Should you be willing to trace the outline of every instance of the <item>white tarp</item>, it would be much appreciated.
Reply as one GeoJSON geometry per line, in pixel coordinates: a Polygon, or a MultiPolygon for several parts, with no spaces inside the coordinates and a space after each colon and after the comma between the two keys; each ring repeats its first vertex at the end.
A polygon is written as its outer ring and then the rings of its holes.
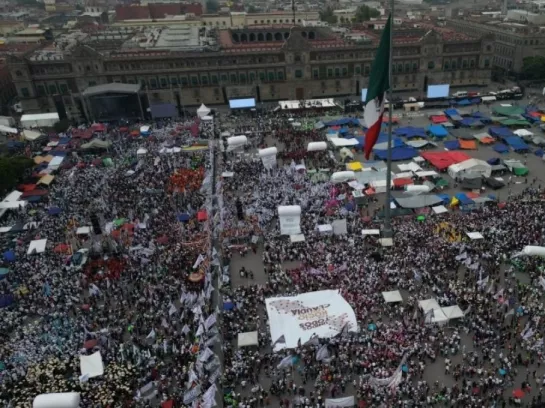
{"type": "Polygon", "coordinates": [[[21,116],[20,122],[23,128],[41,127],[52,127],[55,123],[59,121],[59,116],[56,112],[54,113],[30,114],[26,114],[21,116]]]}
{"type": "Polygon", "coordinates": [[[406,185],[404,189],[407,194],[417,195],[420,194],[427,193],[431,191],[431,187],[428,185],[416,185],[412,184],[414,185],[406,185]]]}
{"type": "Polygon", "coordinates": [[[84,227],[79,227],[76,232],[77,235],[86,235],[90,234],[91,230],[92,229],[88,226],[82,226],[84,227]]]}
{"type": "Polygon", "coordinates": [[[6,133],[10,133],[15,134],[19,133],[17,129],[15,128],[10,127],[2,125],[0,125],[0,132],[6,133]]]}
{"type": "Polygon", "coordinates": [[[396,290],[394,291],[382,292],[382,295],[386,303],[395,303],[402,302],[403,300],[400,291],[396,290]]]}
{"type": "Polygon", "coordinates": [[[148,150],[144,148],[140,148],[138,149],[136,154],[139,155],[144,155],[148,153],[148,150]]]}
{"type": "Polygon", "coordinates": [[[321,233],[326,233],[333,232],[333,228],[331,224],[326,224],[322,225],[318,225],[318,231],[321,233]]]}
{"type": "Polygon", "coordinates": [[[325,142],[310,142],[307,147],[307,151],[320,151],[327,150],[327,143],[325,142]]]}
{"type": "Polygon", "coordinates": [[[409,171],[414,172],[422,171],[422,169],[418,164],[414,162],[411,162],[407,164],[398,164],[397,167],[398,167],[400,171],[405,172],[409,171]]]}
{"type": "Polygon", "coordinates": [[[329,140],[336,148],[350,146],[355,146],[359,144],[359,142],[355,139],[334,138],[333,138],[329,138],[329,140]]]}
{"type": "Polygon", "coordinates": [[[258,345],[258,333],[257,331],[254,331],[250,332],[238,333],[238,347],[241,348],[239,347],[253,346],[258,345]]]}
{"type": "Polygon", "coordinates": [[[16,209],[24,207],[28,204],[27,203],[26,201],[7,201],[9,202],[3,201],[5,202],[0,202],[0,209],[16,209]]]}
{"type": "Polygon", "coordinates": [[[100,351],[98,351],[88,356],[80,355],[80,366],[81,376],[85,376],[89,378],[100,376],[104,374],[104,367],[102,357],[100,351]]]}
{"type": "Polygon", "coordinates": [[[301,211],[301,206],[278,206],[278,212],[280,224],[281,235],[296,235],[301,233],[300,225],[301,211]]]}
{"type": "Polygon", "coordinates": [[[333,233],[336,235],[342,235],[347,234],[347,220],[345,219],[341,219],[339,220],[334,220],[332,223],[333,233]]]}
{"type": "Polygon", "coordinates": [[[437,172],[433,171],[429,170],[431,171],[421,171],[415,172],[416,176],[421,177],[419,178],[428,177],[436,177],[440,175],[437,172]]]}
{"type": "Polygon", "coordinates": [[[448,210],[445,206],[441,205],[440,206],[436,206],[432,207],[433,212],[436,214],[441,214],[447,212],[448,212],[448,210]]]}
{"type": "Polygon", "coordinates": [[[331,182],[336,183],[340,183],[345,182],[356,179],[356,174],[352,171],[342,171],[340,172],[336,172],[332,174],[331,178],[331,182]]]}
{"type": "Polygon", "coordinates": [[[41,137],[43,133],[39,132],[25,129],[24,131],[23,129],[23,135],[25,139],[30,141],[34,141],[41,137]]]}
{"type": "Polygon", "coordinates": [[[14,190],[4,198],[3,202],[8,202],[19,201],[19,199],[23,194],[22,192],[15,190],[14,190]]]}
{"type": "Polygon", "coordinates": [[[445,315],[448,319],[455,319],[464,317],[464,313],[459,306],[455,305],[451,306],[443,307],[442,310],[445,315]]]}
{"type": "Polygon", "coordinates": [[[484,238],[482,234],[478,232],[469,232],[465,234],[472,240],[474,240],[483,239],[484,238]]]}
{"type": "Polygon", "coordinates": [[[356,316],[352,308],[342,296],[338,290],[324,290],[300,294],[296,296],[270,298],[266,299],[266,307],[270,325],[271,338],[275,341],[283,336],[285,343],[277,342],[274,346],[274,352],[286,348],[297,348],[299,340],[303,345],[312,337],[329,338],[333,337],[345,329],[356,332],[357,328],[356,316]]]}
{"type": "Polygon", "coordinates": [[[33,253],[41,253],[45,252],[46,245],[47,241],[47,239],[42,239],[38,240],[35,240],[31,241],[28,248],[27,253],[29,255],[33,253]]]}
{"type": "Polygon", "coordinates": [[[378,229],[362,229],[362,235],[380,235],[380,230],[378,229]]]}
{"type": "Polygon", "coordinates": [[[304,234],[297,234],[293,235],[290,235],[290,242],[292,243],[303,242],[305,241],[305,237],[304,234]]]}
{"type": "Polygon", "coordinates": [[[350,396],[348,397],[344,397],[332,399],[326,399],[325,402],[325,408],[351,408],[355,406],[355,400],[354,396],[350,396]]]}
{"type": "Polygon", "coordinates": [[[545,247],[539,246],[525,246],[521,251],[513,256],[514,257],[527,256],[538,256],[545,257],[545,247]]]}
{"type": "Polygon", "coordinates": [[[268,148],[258,150],[258,153],[262,161],[263,165],[265,169],[271,169],[277,166],[277,157],[278,149],[275,147],[270,147],[268,148]]]}
{"type": "Polygon", "coordinates": [[[80,408],[80,394],[75,392],[69,393],[55,393],[41,394],[35,397],[32,407],[35,408],[80,408]]]}

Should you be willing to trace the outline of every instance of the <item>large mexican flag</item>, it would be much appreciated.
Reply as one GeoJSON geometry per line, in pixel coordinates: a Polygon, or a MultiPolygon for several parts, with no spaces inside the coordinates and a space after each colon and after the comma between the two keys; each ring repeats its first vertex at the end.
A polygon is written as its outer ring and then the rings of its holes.
{"type": "Polygon", "coordinates": [[[382,35],[375,59],[372,66],[369,84],[365,104],[364,119],[368,130],[365,138],[364,151],[366,160],[368,159],[373,147],[376,143],[380,133],[383,118],[385,95],[390,86],[389,81],[390,38],[392,26],[392,16],[390,15],[382,35]]]}

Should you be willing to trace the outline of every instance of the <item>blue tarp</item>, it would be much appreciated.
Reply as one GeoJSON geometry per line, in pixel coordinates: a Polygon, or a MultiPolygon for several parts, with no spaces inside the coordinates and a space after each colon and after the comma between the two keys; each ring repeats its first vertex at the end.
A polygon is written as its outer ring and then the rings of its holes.
{"type": "MultiPolygon", "coordinates": [[[[400,139],[396,137],[392,137],[392,142],[391,146],[394,148],[405,146],[405,143],[400,139]]],[[[383,150],[385,150],[380,148],[380,147],[384,147],[380,145],[388,144],[386,143],[389,141],[385,140],[384,141],[378,142],[376,143],[374,148],[372,149],[375,150],[383,150]],[[378,149],[377,149],[377,145],[379,147],[378,149]]]]}
{"type": "Polygon", "coordinates": [[[42,196],[31,196],[24,199],[27,201],[33,203],[41,201],[42,196]]]}
{"type": "Polygon", "coordinates": [[[463,100],[457,102],[457,105],[462,106],[467,106],[471,105],[471,101],[467,99],[463,99],[463,100]]]}
{"type": "Polygon", "coordinates": [[[60,137],[58,143],[60,145],[64,145],[69,144],[70,140],[70,138],[66,137],[60,137]]]}
{"type": "Polygon", "coordinates": [[[12,295],[14,294],[0,294],[0,308],[4,308],[8,306],[9,306],[15,302],[15,297],[12,295]]]}
{"type": "Polygon", "coordinates": [[[53,150],[49,152],[50,155],[55,156],[62,157],[66,157],[68,153],[69,152],[58,150],[53,150]]]}
{"type": "Polygon", "coordinates": [[[464,126],[468,126],[468,127],[473,125],[477,122],[481,122],[480,119],[476,118],[465,118],[460,121],[460,123],[464,126]]]}
{"type": "Polygon", "coordinates": [[[539,157],[543,157],[544,155],[544,151],[541,149],[539,149],[535,151],[534,154],[539,157]]]}
{"type": "Polygon", "coordinates": [[[444,110],[445,115],[450,116],[448,117],[456,116],[460,116],[460,115],[457,109],[453,108],[448,109],[444,110]]]}
{"type": "Polygon", "coordinates": [[[58,207],[50,207],[48,210],[48,214],[51,215],[57,215],[61,213],[61,209],[58,207]]]}
{"type": "Polygon", "coordinates": [[[502,143],[496,143],[493,147],[493,149],[497,152],[501,154],[509,152],[509,148],[504,144],[502,143]]]}
{"type": "Polygon", "coordinates": [[[511,136],[507,137],[503,137],[503,140],[516,151],[527,150],[529,150],[529,146],[518,136],[511,136]]]}
{"type": "Polygon", "coordinates": [[[460,144],[458,140],[452,140],[450,141],[445,141],[444,143],[444,147],[449,150],[456,150],[460,149],[460,144]]]}
{"type": "Polygon", "coordinates": [[[7,142],[7,145],[8,149],[15,149],[24,147],[24,143],[23,142],[10,140],[10,141],[7,142]]]}
{"type": "Polygon", "coordinates": [[[490,117],[487,116],[478,111],[472,114],[472,117],[477,119],[484,123],[490,123],[491,121],[490,117]]]}
{"type": "Polygon", "coordinates": [[[342,128],[339,131],[340,134],[342,135],[346,134],[351,130],[348,128],[344,128],[346,127],[342,128]]]}
{"type": "MultiPolygon", "coordinates": [[[[411,147],[396,147],[391,149],[392,155],[392,161],[408,160],[419,155],[418,151],[411,147]]],[[[387,160],[388,150],[374,150],[373,152],[376,158],[383,160],[387,160]]]]}
{"type": "Polygon", "coordinates": [[[472,204],[475,202],[467,196],[465,193],[457,193],[456,195],[455,193],[455,198],[457,198],[460,202],[461,205],[465,205],[472,204]]]}
{"type": "Polygon", "coordinates": [[[414,127],[409,126],[407,127],[401,127],[395,130],[396,135],[401,136],[407,137],[408,139],[416,137],[426,138],[427,136],[426,132],[424,128],[414,127]]]}
{"type": "Polygon", "coordinates": [[[190,218],[189,214],[185,213],[181,213],[180,215],[179,213],[177,217],[178,221],[185,222],[189,221],[190,218]]]}
{"type": "Polygon", "coordinates": [[[450,202],[450,198],[448,194],[435,194],[442,200],[443,204],[448,204],[450,202]]]}
{"type": "Polygon", "coordinates": [[[477,97],[478,98],[474,98],[470,99],[470,103],[473,104],[480,104],[481,102],[481,98],[477,97]]]}
{"type": "Polygon", "coordinates": [[[223,305],[223,310],[229,311],[234,309],[235,308],[235,304],[232,302],[224,302],[223,305]]]}
{"type": "Polygon", "coordinates": [[[533,123],[542,121],[541,120],[540,117],[536,117],[526,114],[521,115],[527,120],[533,123]]]}
{"type": "Polygon", "coordinates": [[[507,137],[512,136],[514,135],[512,131],[505,127],[500,127],[496,126],[494,127],[490,127],[488,131],[491,136],[498,137],[507,137]]]}
{"type": "Polygon", "coordinates": [[[487,160],[487,163],[491,165],[499,165],[500,163],[500,159],[498,158],[491,158],[487,160]]]}
{"type": "Polygon", "coordinates": [[[17,259],[16,258],[14,251],[10,250],[9,250],[5,252],[4,251],[3,256],[4,260],[8,262],[13,262],[17,259]]]}
{"type": "Polygon", "coordinates": [[[427,131],[430,133],[435,137],[446,137],[448,134],[447,130],[442,126],[440,125],[429,125],[427,131]]]}

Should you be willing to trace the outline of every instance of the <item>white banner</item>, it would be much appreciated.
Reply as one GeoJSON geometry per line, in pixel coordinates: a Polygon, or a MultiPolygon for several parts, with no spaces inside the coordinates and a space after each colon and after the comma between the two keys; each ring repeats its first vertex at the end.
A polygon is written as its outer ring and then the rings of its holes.
{"type": "Polygon", "coordinates": [[[339,408],[348,407],[352,408],[355,404],[355,400],[354,396],[349,396],[351,397],[345,397],[333,399],[326,399],[325,402],[325,408],[339,408]]]}
{"type": "Polygon", "coordinates": [[[296,235],[301,233],[300,225],[301,209],[299,206],[282,206],[278,207],[281,235],[296,235]]]}
{"type": "Polygon", "coordinates": [[[265,169],[271,169],[276,167],[277,165],[277,160],[276,155],[264,155],[266,156],[261,156],[261,158],[263,165],[265,169]]]}
{"type": "Polygon", "coordinates": [[[357,327],[355,314],[352,308],[337,290],[323,290],[325,291],[310,292],[291,297],[280,297],[266,299],[266,308],[270,324],[271,338],[277,339],[284,335],[285,342],[277,342],[273,347],[275,351],[287,348],[297,348],[299,340],[303,345],[314,335],[323,338],[335,337],[347,325],[349,331],[356,331],[357,327]]]}

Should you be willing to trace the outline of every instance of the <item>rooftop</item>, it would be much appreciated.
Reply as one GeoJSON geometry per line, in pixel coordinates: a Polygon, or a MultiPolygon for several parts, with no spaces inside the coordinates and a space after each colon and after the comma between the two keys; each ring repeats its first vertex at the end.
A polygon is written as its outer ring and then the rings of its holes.
{"type": "Polygon", "coordinates": [[[162,19],[170,15],[177,15],[190,14],[201,15],[203,11],[201,4],[197,3],[188,4],[176,3],[151,3],[145,6],[135,5],[124,6],[126,5],[119,5],[115,7],[116,19],[118,21],[133,20],[162,19]]]}

